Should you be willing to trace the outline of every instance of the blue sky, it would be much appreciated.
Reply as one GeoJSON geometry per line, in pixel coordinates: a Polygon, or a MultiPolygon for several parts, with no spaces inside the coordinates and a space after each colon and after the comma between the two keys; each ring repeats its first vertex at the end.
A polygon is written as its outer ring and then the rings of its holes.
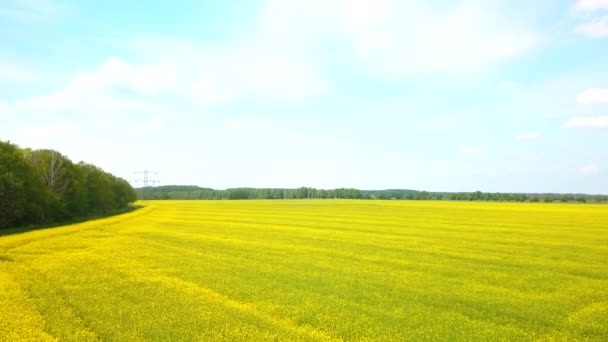
{"type": "Polygon", "coordinates": [[[564,192],[608,193],[608,0],[530,1],[497,0],[437,1],[347,0],[188,1],[152,2],[29,0],[2,0],[0,10],[0,138],[26,147],[58,149],[75,161],[86,160],[131,181],[138,177],[132,173],[147,168],[157,171],[162,184],[191,184],[220,188],[243,186],[264,187],[354,187],[366,189],[401,188],[441,191],[564,192]]]}

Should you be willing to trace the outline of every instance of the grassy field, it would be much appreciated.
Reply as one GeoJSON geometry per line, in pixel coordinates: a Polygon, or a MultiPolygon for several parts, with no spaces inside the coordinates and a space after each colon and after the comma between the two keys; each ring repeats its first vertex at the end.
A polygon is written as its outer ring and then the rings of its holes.
{"type": "Polygon", "coordinates": [[[0,340],[217,340],[501,340],[608,340],[608,205],[541,204],[387,201],[300,201],[182,201],[150,202],[142,209],[124,215],[67,226],[0,237],[0,340]]]}

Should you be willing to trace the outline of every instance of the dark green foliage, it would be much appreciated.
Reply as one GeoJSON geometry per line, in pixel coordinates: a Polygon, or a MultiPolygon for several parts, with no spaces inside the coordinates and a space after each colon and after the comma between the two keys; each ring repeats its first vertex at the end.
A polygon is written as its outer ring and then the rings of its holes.
{"type": "Polygon", "coordinates": [[[13,170],[7,169],[6,166],[11,165],[14,161],[11,155],[5,156],[5,149],[3,148],[0,152],[3,155],[0,155],[0,226],[6,226],[15,224],[21,220],[25,215],[25,207],[24,184],[23,180],[18,177],[13,170]]]}
{"type": "Polygon", "coordinates": [[[184,200],[205,199],[209,200],[226,199],[240,200],[247,199],[368,199],[391,200],[446,200],[469,201],[518,202],[552,202],[556,201],[571,202],[590,202],[597,203],[608,202],[608,196],[602,195],[541,194],[506,193],[466,192],[456,193],[420,191],[404,189],[372,190],[360,190],[351,188],[329,189],[319,189],[308,187],[303,187],[295,189],[269,188],[234,188],[223,190],[216,190],[209,188],[203,188],[195,186],[179,186],[171,185],[136,189],[138,199],[157,200],[184,200]]]}
{"type": "Polygon", "coordinates": [[[161,186],[157,187],[152,187],[136,189],[137,198],[144,200],[159,200],[182,199],[226,199],[228,194],[224,191],[215,190],[208,188],[202,188],[195,186],[161,186]]]}
{"type": "Polygon", "coordinates": [[[228,199],[248,199],[255,198],[253,195],[252,197],[254,189],[240,188],[236,188],[234,189],[229,189],[227,190],[228,194],[228,199]]]}
{"type": "Polygon", "coordinates": [[[65,156],[56,151],[21,149],[15,145],[0,141],[0,228],[19,226],[33,224],[47,224],[95,215],[101,215],[124,208],[137,199],[135,191],[125,180],[114,176],[92,165],[82,163],[74,164],[65,156]]]}

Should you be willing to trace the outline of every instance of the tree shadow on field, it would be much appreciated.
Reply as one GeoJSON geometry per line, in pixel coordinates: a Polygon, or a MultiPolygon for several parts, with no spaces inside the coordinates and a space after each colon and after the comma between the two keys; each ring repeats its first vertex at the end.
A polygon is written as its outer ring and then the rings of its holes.
{"type": "Polygon", "coordinates": [[[80,223],[92,220],[111,217],[134,211],[144,207],[141,205],[130,204],[125,209],[115,210],[103,215],[98,215],[79,218],[72,219],[72,220],[57,222],[50,224],[46,224],[32,225],[17,227],[10,228],[0,229],[0,237],[5,236],[29,232],[32,231],[50,229],[72,224],[80,223]]]}

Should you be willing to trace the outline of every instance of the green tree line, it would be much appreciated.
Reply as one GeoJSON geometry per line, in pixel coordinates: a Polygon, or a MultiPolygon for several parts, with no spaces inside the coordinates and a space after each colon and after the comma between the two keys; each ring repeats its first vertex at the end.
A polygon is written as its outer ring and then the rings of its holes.
{"type": "Polygon", "coordinates": [[[74,163],[57,151],[44,149],[36,150],[21,148],[8,142],[0,142],[0,228],[13,227],[36,224],[47,224],[106,214],[126,208],[137,199],[135,191],[127,181],[104,171],[96,166],[82,162],[74,163]]]}
{"type": "Polygon", "coordinates": [[[223,190],[219,190],[194,186],[183,186],[169,185],[163,186],[142,188],[136,189],[137,194],[139,199],[156,200],[165,200],[174,199],[178,200],[191,199],[221,200],[240,199],[354,199],[403,200],[445,200],[468,201],[494,201],[517,202],[592,202],[596,203],[608,202],[608,195],[571,194],[541,193],[543,194],[510,193],[470,192],[432,192],[401,189],[375,190],[362,190],[350,188],[330,189],[319,189],[304,187],[294,189],[280,188],[234,188],[223,190]]]}

